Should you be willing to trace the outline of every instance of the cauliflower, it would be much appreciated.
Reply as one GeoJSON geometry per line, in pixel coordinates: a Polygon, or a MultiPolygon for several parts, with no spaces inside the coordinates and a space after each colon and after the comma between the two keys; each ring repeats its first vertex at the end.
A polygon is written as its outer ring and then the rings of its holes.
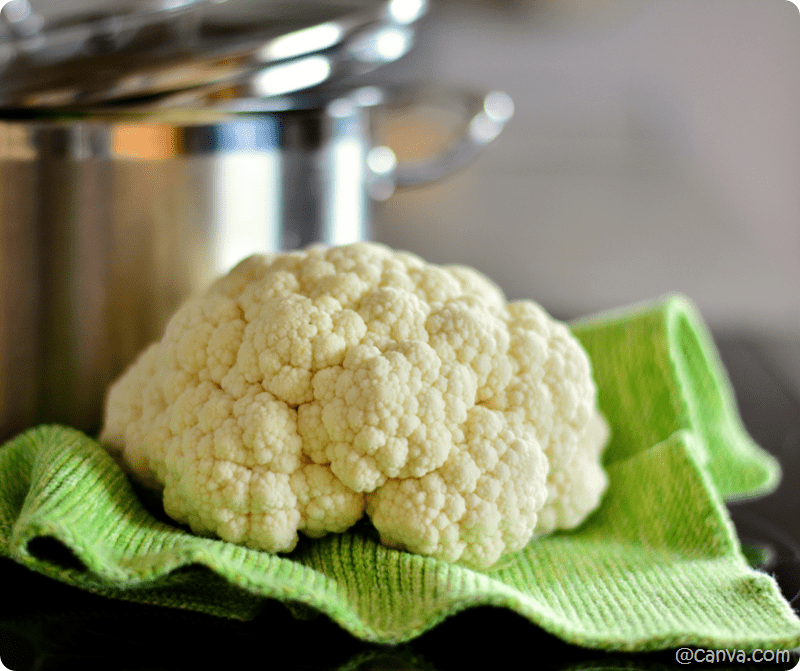
{"type": "Polygon", "coordinates": [[[484,569],[525,546],[534,536],[576,526],[597,506],[607,483],[600,458],[610,432],[598,409],[588,356],[568,329],[531,301],[507,302],[500,288],[476,271],[463,266],[435,266],[411,254],[366,242],[337,247],[314,246],[301,251],[251,256],[175,312],[161,340],[149,346],[108,391],[101,442],[133,478],[162,492],[165,512],[197,533],[272,552],[291,552],[301,532],[311,538],[347,530],[366,513],[387,546],[484,569]]]}

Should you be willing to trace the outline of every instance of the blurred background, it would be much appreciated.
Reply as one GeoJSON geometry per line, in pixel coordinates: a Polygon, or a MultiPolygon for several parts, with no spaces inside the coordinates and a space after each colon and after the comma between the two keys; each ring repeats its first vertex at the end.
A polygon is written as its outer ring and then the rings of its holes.
{"type": "MultiPolygon", "coordinates": [[[[800,23],[798,8],[788,0],[433,0],[419,22],[411,52],[362,78],[367,82],[431,82],[440,86],[509,93],[516,112],[495,143],[468,167],[428,187],[400,190],[374,209],[376,238],[421,254],[432,261],[472,264],[496,280],[512,298],[534,298],[559,317],[569,318],[678,291],[688,294],[714,328],[754,330],[788,338],[800,335],[800,23]]],[[[443,107],[418,110],[380,121],[385,140],[401,160],[425,155],[450,140],[459,116],[443,107]]],[[[35,0],[33,9],[57,17],[101,5],[97,0],[35,0]]],[[[259,0],[236,0],[240,14],[263,12],[259,0]]],[[[186,0],[150,1],[150,5],[181,6],[186,0]]],[[[366,0],[347,0],[353,8],[370,6],[366,0]]]]}
{"type": "MultiPolygon", "coordinates": [[[[424,254],[430,261],[470,263],[495,279],[512,298],[531,297],[564,319],[680,291],[692,298],[715,330],[751,330],[795,338],[800,330],[800,13],[789,0],[438,0],[420,25],[417,45],[405,58],[381,71],[386,78],[423,79],[505,90],[515,100],[515,114],[493,147],[469,167],[435,186],[399,192],[377,209],[377,236],[390,244],[424,254]]],[[[442,133],[442,118],[431,115],[411,121],[402,143],[409,154],[442,133]]]]}

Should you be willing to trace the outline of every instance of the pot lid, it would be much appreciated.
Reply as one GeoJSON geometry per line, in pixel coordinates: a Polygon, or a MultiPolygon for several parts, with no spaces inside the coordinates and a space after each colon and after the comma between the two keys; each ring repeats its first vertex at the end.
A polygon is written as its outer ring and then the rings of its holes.
{"type": "Polygon", "coordinates": [[[0,108],[78,107],[133,99],[184,90],[198,86],[240,81],[257,73],[264,86],[265,95],[283,95],[365,72],[405,55],[413,42],[413,23],[427,11],[427,0],[181,0],[7,0],[0,10],[0,108]]]}

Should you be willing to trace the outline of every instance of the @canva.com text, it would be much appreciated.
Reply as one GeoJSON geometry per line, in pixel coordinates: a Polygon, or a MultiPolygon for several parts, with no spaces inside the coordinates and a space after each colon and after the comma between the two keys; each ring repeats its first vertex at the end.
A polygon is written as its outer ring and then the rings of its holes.
{"type": "Polygon", "coordinates": [[[704,663],[721,663],[725,662],[732,663],[788,663],[791,659],[790,650],[766,650],[756,649],[749,653],[735,649],[731,650],[723,649],[719,650],[683,647],[676,650],[675,658],[679,664],[704,663]]]}

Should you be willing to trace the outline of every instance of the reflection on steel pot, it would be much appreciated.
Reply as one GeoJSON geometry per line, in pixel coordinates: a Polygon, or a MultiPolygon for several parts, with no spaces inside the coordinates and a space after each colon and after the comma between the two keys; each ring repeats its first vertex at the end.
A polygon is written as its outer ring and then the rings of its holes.
{"type": "Polygon", "coordinates": [[[107,386],[146,344],[159,337],[168,318],[183,300],[249,254],[322,242],[339,244],[369,237],[370,199],[389,197],[394,187],[429,183],[457,169],[495,138],[514,110],[509,97],[497,92],[486,95],[424,87],[395,90],[372,86],[347,91],[294,94],[286,98],[242,96],[259,83],[179,93],[149,103],[63,113],[53,110],[8,112],[0,117],[0,256],[0,409],[3,438],[34,423],[56,420],[93,433],[100,427],[103,397],[107,386]],[[462,102],[463,128],[456,142],[439,154],[413,164],[396,164],[391,148],[374,146],[370,131],[372,117],[393,106],[423,103],[432,95],[447,95],[462,102]]]}

